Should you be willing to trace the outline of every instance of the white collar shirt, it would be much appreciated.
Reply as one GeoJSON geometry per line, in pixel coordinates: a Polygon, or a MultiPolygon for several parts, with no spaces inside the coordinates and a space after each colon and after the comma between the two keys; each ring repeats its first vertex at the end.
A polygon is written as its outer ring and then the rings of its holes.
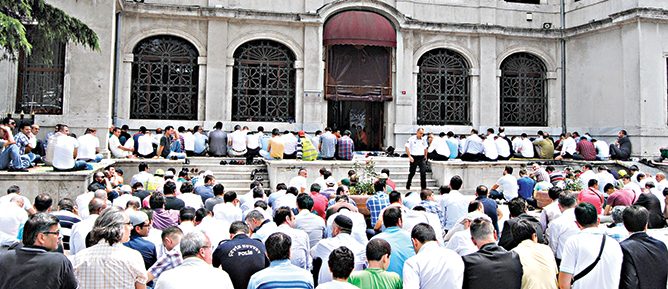
{"type": "Polygon", "coordinates": [[[343,246],[349,248],[353,253],[355,262],[354,271],[362,270],[366,268],[366,245],[358,242],[349,234],[341,233],[332,238],[323,239],[311,249],[311,256],[315,259],[319,258],[322,259],[322,265],[319,271],[319,283],[325,283],[333,280],[333,278],[328,266],[327,266],[330,253],[339,247],[343,246]]]}
{"type": "Polygon", "coordinates": [[[204,207],[201,196],[197,195],[193,193],[183,193],[179,195],[178,194],[177,198],[183,201],[185,206],[186,207],[190,207],[195,209],[196,210],[200,208],[204,207]]]}
{"type": "Polygon", "coordinates": [[[286,193],[286,194],[280,197],[273,202],[273,204],[272,208],[274,212],[279,208],[284,206],[288,207],[292,209],[297,209],[297,205],[296,203],[297,197],[294,195],[290,193],[286,193]]]}
{"type": "Polygon", "coordinates": [[[554,200],[553,202],[548,205],[544,207],[541,213],[540,218],[540,222],[542,226],[544,232],[547,234],[547,228],[552,220],[554,220],[562,215],[562,213],[558,205],[558,200],[554,200]]]}
{"type": "Polygon", "coordinates": [[[214,218],[227,221],[230,224],[236,221],[242,221],[242,210],[230,202],[225,203],[221,203],[214,205],[213,210],[214,218]]]}
{"type": "Polygon", "coordinates": [[[456,252],[439,246],[437,242],[433,241],[429,241],[422,246],[416,255],[406,260],[403,269],[403,288],[408,289],[431,288],[462,288],[463,284],[464,264],[461,258],[456,252]]]}
{"type": "Polygon", "coordinates": [[[152,153],[153,151],[153,140],[151,136],[146,134],[142,134],[144,135],[139,136],[137,140],[137,152],[142,155],[148,155],[152,153]]]}
{"type": "Polygon", "coordinates": [[[548,233],[549,231],[549,245],[552,249],[557,259],[562,259],[562,253],[564,245],[568,239],[570,237],[579,233],[580,230],[576,223],[574,211],[574,208],[572,208],[564,211],[561,216],[555,219],[549,223],[548,233]]]}
{"type": "Polygon", "coordinates": [[[229,239],[230,234],[229,233],[230,223],[224,220],[217,219],[207,216],[203,218],[201,223],[194,228],[203,232],[209,237],[212,246],[217,246],[222,240],[229,239]]]}
{"type": "Polygon", "coordinates": [[[608,144],[605,141],[601,140],[597,140],[594,144],[594,146],[597,152],[597,157],[605,158],[609,158],[610,157],[609,148],[608,144]]]}
{"type": "Polygon", "coordinates": [[[435,136],[432,141],[430,145],[428,150],[430,153],[435,151],[437,154],[448,157],[450,156],[450,150],[444,136],[443,138],[435,136]]]}
{"type": "Polygon", "coordinates": [[[422,138],[417,138],[417,136],[413,134],[408,140],[405,145],[405,146],[409,151],[411,156],[425,156],[425,151],[429,146],[427,141],[427,137],[423,134],[422,138]]]}
{"type": "Polygon", "coordinates": [[[499,137],[500,138],[495,139],[495,143],[497,148],[498,155],[505,158],[510,156],[510,147],[507,141],[503,138],[499,137]]]}
{"type": "Polygon", "coordinates": [[[191,132],[188,131],[183,134],[182,134],[184,141],[184,149],[187,151],[194,151],[195,144],[196,138],[191,132]]]}
{"type": "Polygon", "coordinates": [[[291,154],[295,152],[297,148],[298,140],[296,136],[291,133],[282,136],[283,139],[285,143],[284,150],[284,155],[287,154],[291,154]]]}
{"type": "Polygon", "coordinates": [[[161,274],[154,288],[159,289],[197,288],[209,288],[230,289],[234,288],[229,275],[224,271],[213,267],[198,257],[190,257],[185,259],[181,265],[165,272],[161,274]]]}
{"type": "Polygon", "coordinates": [[[153,176],[149,173],[145,171],[142,171],[132,176],[131,183],[130,181],[130,186],[132,186],[136,183],[140,183],[144,185],[144,187],[146,187],[146,183],[149,178],[153,176]]]}
{"type": "Polygon", "coordinates": [[[482,141],[478,135],[477,134],[473,134],[469,136],[466,139],[463,149],[463,153],[475,154],[479,154],[483,152],[483,146],[482,141]]]}
{"type": "Polygon", "coordinates": [[[78,208],[78,213],[81,218],[84,219],[89,215],[89,212],[88,207],[90,202],[94,197],[94,192],[89,191],[87,192],[82,194],[76,197],[75,201],[78,208]]]}
{"type": "Polygon", "coordinates": [[[409,210],[402,214],[403,225],[402,228],[405,231],[410,235],[414,226],[420,223],[424,223],[430,225],[434,229],[436,236],[437,240],[439,244],[443,244],[443,238],[444,232],[441,225],[440,219],[437,214],[427,212],[419,211],[409,210]]]}
{"type": "Polygon", "coordinates": [[[326,223],[327,227],[327,237],[332,239],[332,225],[335,218],[339,215],[343,215],[350,218],[353,222],[353,226],[351,234],[354,239],[358,242],[362,244],[367,244],[368,240],[366,233],[366,223],[363,214],[357,212],[353,212],[348,210],[341,210],[340,212],[333,214],[328,218],[326,223]]]}
{"type": "Polygon", "coordinates": [[[253,134],[247,134],[246,136],[247,144],[247,148],[252,149],[258,149],[261,145],[260,138],[261,134],[259,133],[255,133],[253,134]]]}
{"type": "Polygon", "coordinates": [[[451,230],[456,223],[458,219],[468,213],[468,209],[469,201],[457,190],[452,190],[446,197],[441,199],[440,203],[442,212],[445,214],[446,224],[444,230],[451,230]]]}
{"type": "Polygon", "coordinates": [[[496,144],[493,139],[488,138],[483,141],[483,152],[486,157],[490,159],[494,160],[498,158],[498,152],[496,146],[496,144]]]}
{"type": "Polygon", "coordinates": [[[91,134],[86,134],[81,136],[77,139],[80,146],[77,152],[77,159],[95,159],[96,151],[100,146],[99,139],[91,134]]]}
{"type": "Polygon", "coordinates": [[[228,140],[232,142],[232,146],[231,147],[233,151],[240,152],[245,151],[247,147],[246,140],[246,135],[247,134],[242,131],[238,130],[228,135],[228,140]]]}
{"type": "Polygon", "coordinates": [[[85,242],[86,235],[91,231],[98,216],[97,214],[93,214],[88,216],[81,221],[73,225],[71,232],[70,241],[70,255],[75,255],[82,250],[86,249],[85,242]]]}
{"type": "Polygon", "coordinates": [[[28,220],[28,216],[27,212],[16,204],[12,202],[7,202],[0,206],[0,244],[4,245],[8,245],[13,243],[17,241],[18,234],[20,226],[28,220]]]}
{"type": "Polygon", "coordinates": [[[577,146],[576,141],[572,138],[568,137],[570,138],[567,138],[562,141],[563,145],[562,146],[561,155],[563,155],[566,153],[568,153],[572,155],[575,154],[577,146]]]}
{"type": "Polygon", "coordinates": [[[282,224],[276,228],[276,232],[280,232],[284,233],[290,237],[292,242],[290,249],[290,260],[292,264],[296,266],[307,270],[311,270],[312,268],[310,253],[309,237],[308,237],[307,233],[301,230],[293,228],[286,224],[282,224]]]}
{"type": "Polygon", "coordinates": [[[445,248],[451,250],[455,252],[460,256],[467,255],[478,251],[478,249],[473,243],[471,236],[470,229],[466,229],[466,230],[455,233],[448,243],[446,244],[445,248]]]}
{"type": "Polygon", "coordinates": [[[532,142],[527,138],[525,138],[521,140],[521,153],[523,157],[528,158],[533,158],[534,156],[534,151],[532,142]]]}

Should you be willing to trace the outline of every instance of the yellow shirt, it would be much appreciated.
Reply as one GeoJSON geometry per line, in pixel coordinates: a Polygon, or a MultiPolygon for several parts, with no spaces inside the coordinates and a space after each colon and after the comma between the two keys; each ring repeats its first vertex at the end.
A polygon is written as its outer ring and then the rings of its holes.
{"type": "Polygon", "coordinates": [[[281,137],[274,137],[269,140],[270,154],[270,156],[274,158],[278,158],[282,159],[285,146],[285,142],[283,141],[281,137]]]}
{"type": "Polygon", "coordinates": [[[522,284],[521,289],[557,289],[557,281],[556,276],[558,271],[554,255],[550,247],[546,245],[536,243],[531,240],[523,240],[517,247],[513,249],[519,255],[523,270],[522,284]]]}

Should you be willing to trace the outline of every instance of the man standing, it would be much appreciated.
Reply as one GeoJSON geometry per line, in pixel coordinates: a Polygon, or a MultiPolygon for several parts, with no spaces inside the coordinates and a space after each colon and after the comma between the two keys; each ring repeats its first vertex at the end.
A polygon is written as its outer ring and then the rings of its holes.
{"type": "Polygon", "coordinates": [[[433,228],[426,224],[422,223],[415,226],[411,233],[412,242],[416,255],[406,260],[403,270],[403,287],[406,289],[452,288],[461,288],[463,284],[464,264],[460,257],[454,251],[440,247],[436,240],[436,236],[433,228]]]}
{"type": "Polygon", "coordinates": [[[213,130],[209,132],[209,155],[215,157],[221,157],[227,155],[227,133],[222,130],[223,126],[222,122],[218,121],[215,125],[213,130]]]}
{"type": "Polygon", "coordinates": [[[627,160],[630,156],[632,148],[632,144],[627,136],[626,130],[620,130],[618,135],[618,139],[614,144],[610,144],[610,159],[627,160]]]}
{"type": "Polygon", "coordinates": [[[416,136],[411,136],[408,140],[405,146],[405,150],[408,155],[410,162],[409,173],[406,185],[406,189],[410,190],[411,185],[414,174],[415,176],[416,169],[419,165],[420,171],[421,189],[426,189],[426,169],[427,171],[426,163],[426,159],[428,152],[428,146],[427,139],[424,135],[424,128],[418,128],[416,136]]]}
{"type": "Polygon", "coordinates": [[[220,267],[229,274],[235,289],[246,289],[251,276],[257,272],[267,267],[268,261],[265,247],[263,243],[257,240],[249,238],[250,234],[250,229],[244,222],[237,221],[230,224],[230,240],[220,243],[213,253],[212,263],[213,267],[220,267]]]}
{"type": "Polygon", "coordinates": [[[470,227],[471,234],[473,242],[479,249],[479,251],[462,257],[465,266],[464,277],[464,288],[480,289],[497,288],[520,288],[521,284],[523,271],[519,256],[516,252],[509,252],[497,245],[495,241],[497,237],[492,223],[483,218],[478,218],[473,221],[470,227]]]}
{"type": "Polygon", "coordinates": [[[602,230],[598,228],[600,222],[593,204],[587,203],[580,203],[574,210],[578,227],[583,230],[579,233],[574,235],[567,240],[563,247],[562,260],[560,265],[559,284],[561,289],[600,288],[618,288],[623,258],[623,254],[619,244],[612,238],[606,236],[602,230]],[[592,269],[587,270],[590,266],[592,269]]]}
{"type": "Polygon", "coordinates": [[[402,229],[403,225],[402,213],[400,208],[396,207],[388,207],[383,214],[383,223],[386,227],[385,231],[373,237],[372,240],[377,239],[382,239],[388,242],[392,248],[392,252],[390,256],[390,263],[386,270],[389,272],[395,272],[401,276],[403,274],[404,262],[409,258],[415,255],[413,244],[412,244],[410,235],[406,231],[402,229]]]}
{"type": "Polygon", "coordinates": [[[182,254],[184,259],[181,265],[162,274],[155,286],[155,289],[200,288],[211,288],[212,284],[216,284],[216,288],[230,289],[234,288],[229,276],[225,271],[218,270],[212,267],[212,247],[209,239],[202,231],[194,231],[185,235],[182,239],[180,245],[182,254]]]}
{"type": "Polygon", "coordinates": [[[664,243],[652,237],[648,236],[646,232],[648,224],[649,212],[645,208],[638,206],[632,206],[625,209],[623,213],[623,220],[624,226],[631,234],[628,239],[620,243],[623,255],[623,261],[621,270],[620,289],[626,289],[662,288],[666,285],[668,264],[668,252],[664,243]]]}
{"type": "Polygon", "coordinates": [[[290,237],[283,233],[278,232],[269,236],[265,243],[267,250],[267,255],[271,263],[269,267],[258,272],[252,275],[249,281],[247,289],[268,288],[278,288],[279,286],[283,288],[313,288],[313,278],[310,272],[306,270],[293,265],[289,262],[290,254],[291,241],[290,237]]]}
{"type": "Polygon", "coordinates": [[[60,253],[52,252],[57,249],[61,238],[58,223],[58,219],[54,216],[44,213],[37,213],[28,220],[24,227],[23,248],[10,250],[0,256],[0,288],[57,289],[73,289],[78,287],[72,265],[66,256],[60,253]]]}

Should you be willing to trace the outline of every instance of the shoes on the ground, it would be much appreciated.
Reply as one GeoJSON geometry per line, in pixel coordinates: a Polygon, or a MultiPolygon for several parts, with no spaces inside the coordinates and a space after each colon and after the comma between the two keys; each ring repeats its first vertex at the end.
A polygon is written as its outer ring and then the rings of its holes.
{"type": "Polygon", "coordinates": [[[250,176],[250,180],[254,180],[255,178],[255,176],[258,171],[257,169],[253,169],[253,171],[252,171],[250,176]]]}
{"type": "Polygon", "coordinates": [[[10,172],[29,172],[29,170],[22,168],[15,168],[11,167],[7,170],[10,172]]]}
{"type": "Polygon", "coordinates": [[[228,164],[227,161],[223,160],[221,160],[219,164],[222,165],[227,165],[228,164]]]}
{"type": "Polygon", "coordinates": [[[174,160],[178,160],[178,157],[177,156],[173,156],[169,159],[174,160]]]}
{"type": "Polygon", "coordinates": [[[187,157],[184,161],[184,164],[190,164],[190,161],[187,157]]]}

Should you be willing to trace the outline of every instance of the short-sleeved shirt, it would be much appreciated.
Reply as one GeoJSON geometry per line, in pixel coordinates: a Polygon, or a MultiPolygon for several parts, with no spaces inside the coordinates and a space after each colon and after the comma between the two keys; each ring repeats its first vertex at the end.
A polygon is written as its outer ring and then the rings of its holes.
{"type": "Polygon", "coordinates": [[[596,158],[596,150],[594,144],[589,141],[585,139],[586,140],[581,140],[577,145],[577,150],[580,154],[584,160],[595,160],[596,158]]]}
{"type": "Polygon", "coordinates": [[[357,271],[352,273],[348,278],[348,282],[360,288],[371,289],[399,289],[403,288],[403,283],[401,278],[398,273],[393,272],[389,272],[382,269],[373,269],[369,268],[362,271],[357,271]]]}
{"type": "Polygon", "coordinates": [[[169,156],[170,152],[170,141],[169,137],[163,135],[160,140],[160,146],[163,146],[163,148],[161,152],[161,157],[165,157],[169,156]]]}
{"type": "Polygon", "coordinates": [[[325,132],[325,133],[321,135],[320,140],[320,153],[321,157],[326,158],[330,158],[334,157],[337,140],[336,136],[330,132],[325,132]]]}
{"type": "Polygon", "coordinates": [[[228,135],[228,139],[232,144],[231,149],[237,152],[241,152],[245,150],[246,150],[247,146],[246,141],[246,133],[240,130],[238,130],[228,135]]]}
{"type": "Polygon", "coordinates": [[[591,188],[587,188],[587,189],[582,190],[578,196],[578,201],[581,202],[585,202],[593,204],[596,208],[597,210],[597,214],[601,214],[602,212],[602,206],[604,198],[603,197],[602,193],[596,190],[591,188]]]}
{"type": "Polygon", "coordinates": [[[350,160],[353,158],[354,144],[353,140],[350,137],[346,136],[342,136],[338,141],[339,146],[338,155],[341,159],[350,160]]]}
{"type": "Polygon", "coordinates": [[[613,207],[618,206],[628,206],[633,205],[638,198],[637,194],[633,190],[629,189],[623,189],[614,191],[607,199],[607,204],[613,207]]]}
{"type": "Polygon", "coordinates": [[[312,192],[308,195],[314,200],[313,211],[317,212],[318,216],[322,217],[324,221],[325,216],[325,212],[328,204],[328,202],[327,198],[319,193],[312,193],[312,192]]]}
{"type": "Polygon", "coordinates": [[[284,152],[285,148],[285,143],[283,139],[279,137],[272,137],[269,141],[269,146],[271,147],[270,156],[274,158],[278,158],[282,160],[284,152]]]}
{"type": "Polygon", "coordinates": [[[406,143],[405,147],[409,150],[411,156],[423,156],[425,155],[425,151],[429,146],[428,142],[427,141],[427,137],[423,135],[423,137],[419,139],[415,136],[411,136],[406,143]]]}
{"type": "Polygon", "coordinates": [[[78,140],[80,146],[77,152],[77,158],[86,160],[95,159],[96,152],[99,147],[99,139],[91,134],[86,134],[79,137],[78,140]]]}
{"type": "Polygon", "coordinates": [[[379,218],[381,211],[386,207],[390,205],[389,196],[385,192],[379,191],[374,195],[368,198],[366,204],[367,208],[370,212],[370,216],[371,224],[376,224],[379,218]]]}
{"type": "Polygon", "coordinates": [[[506,200],[510,200],[518,196],[518,185],[517,180],[514,176],[510,174],[506,174],[498,180],[496,184],[502,187],[503,189],[503,194],[506,200]]]}
{"type": "Polygon", "coordinates": [[[19,153],[20,155],[24,155],[25,153],[25,147],[30,144],[29,138],[23,133],[22,132],[18,132],[15,136],[14,138],[16,143],[19,147],[19,153]]]}
{"type": "Polygon", "coordinates": [[[55,142],[53,153],[53,167],[59,169],[71,169],[75,166],[74,157],[74,151],[79,145],[76,139],[72,137],[59,133],[60,135],[57,134],[57,139],[50,139],[55,142]]]}
{"type": "MultiPolygon", "coordinates": [[[[575,275],[579,273],[594,262],[599,253],[603,236],[603,232],[597,228],[586,228],[577,234],[570,237],[564,245],[560,267],[560,271],[569,274],[575,275]]],[[[596,288],[619,288],[620,275],[623,258],[623,254],[619,243],[609,237],[604,237],[607,238],[600,261],[588,274],[573,284],[573,289],[596,288]]]]}
{"type": "Polygon", "coordinates": [[[526,199],[532,197],[533,193],[533,188],[535,184],[534,180],[526,176],[521,178],[517,179],[518,189],[518,193],[521,198],[526,199]]]}
{"type": "Polygon", "coordinates": [[[227,133],[221,130],[217,129],[209,132],[209,151],[212,155],[217,156],[223,156],[227,154],[227,133]]]}

